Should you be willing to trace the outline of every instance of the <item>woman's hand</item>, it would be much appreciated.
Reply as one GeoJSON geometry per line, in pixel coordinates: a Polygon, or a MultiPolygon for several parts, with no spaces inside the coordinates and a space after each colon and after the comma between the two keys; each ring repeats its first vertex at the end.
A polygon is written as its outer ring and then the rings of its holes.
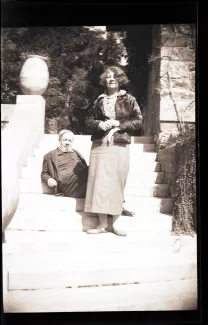
{"type": "Polygon", "coordinates": [[[57,186],[57,184],[56,180],[52,179],[54,178],[49,178],[48,181],[48,185],[49,187],[53,187],[57,186]]]}
{"type": "Polygon", "coordinates": [[[99,124],[99,128],[104,131],[108,130],[114,127],[119,127],[120,123],[118,120],[107,120],[109,121],[101,122],[99,124]]]}
{"type": "Polygon", "coordinates": [[[109,122],[111,123],[112,127],[119,127],[120,126],[120,122],[117,120],[110,120],[109,122]]]}
{"type": "Polygon", "coordinates": [[[110,131],[107,136],[107,138],[108,144],[111,140],[111,139],[115,132],[116,132],[121,129],[119,127],[115,127],[111,130],[110,131]]]}
{"type": "Polygon", "coordinates": [[[99,125],[99,129],[104,130],[102,131],[106,131],[112,128],[112,126],[110,122],[111,121],[106,121],[104,122],[100,122],[99,125]]]}

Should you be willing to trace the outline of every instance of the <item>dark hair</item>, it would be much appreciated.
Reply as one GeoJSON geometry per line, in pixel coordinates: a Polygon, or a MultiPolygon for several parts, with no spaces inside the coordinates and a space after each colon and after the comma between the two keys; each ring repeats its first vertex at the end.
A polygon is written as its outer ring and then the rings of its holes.
{"type": "Polygon", "coordinates": [[[113,72],[116,80],[118,81],[119,87],[124,85],[128,83],[129,81],[125,73],[120,67],[114,66],[110,66],[101,74],[100,79],[100,84],[103,86],[107,85],[106,84],[106,80],[107,74],[109,71],[113,72]]]}

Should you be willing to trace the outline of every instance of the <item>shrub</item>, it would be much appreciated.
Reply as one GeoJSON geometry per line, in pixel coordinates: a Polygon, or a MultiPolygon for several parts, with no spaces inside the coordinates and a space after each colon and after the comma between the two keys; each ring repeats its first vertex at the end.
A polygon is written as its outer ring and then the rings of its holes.
{"type": "Polygon", "coordinates": [[[176,157],[176,190],[174,196],[173,221],[173,231],[176,233],[182,233],[191,234],[197,231],[196,202],[196,142],[195,133],[193,127],[184,133],[174,137],[171,137],[167,145],[174,148],[176,157]]]}

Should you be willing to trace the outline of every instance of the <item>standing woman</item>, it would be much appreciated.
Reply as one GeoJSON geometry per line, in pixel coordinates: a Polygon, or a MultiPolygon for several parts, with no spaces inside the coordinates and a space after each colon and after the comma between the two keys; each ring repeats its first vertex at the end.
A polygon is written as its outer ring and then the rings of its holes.
{"type": "Polygon", "coordinates": [[[93,109],[86,119],[86,125],[89,131],[92,135],[91,138],[92,144],[90,158],[87,189],[84,212],[98,213],[99,217],[99,226],[95,229],[90,229],[86,232],[93,234],[108,232],[107,215],[112,215],[113,219],[113,231],[116,235],[123,236],[127,235],[126,231],[118,228],[118,219],[122,212],[122,208],[124,200],[124,191],[128,175],[130,154],[129,153],[129,145],[131,142],[131,136],[132,132],[141,128],[142,124],[142,116],[140,108],[135,98],[124,90],[120,90],[120,87],[128,82],[127,76],[120,68],[113,66],[108,68],[100,77],[100,84],[104,86],[105,90],[97,99],[94,104],[93,109]]]}

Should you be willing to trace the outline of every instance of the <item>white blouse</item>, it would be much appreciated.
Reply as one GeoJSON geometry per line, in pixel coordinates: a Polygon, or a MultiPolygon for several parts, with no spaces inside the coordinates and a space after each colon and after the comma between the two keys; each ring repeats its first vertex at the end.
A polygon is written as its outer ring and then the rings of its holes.
{"type": "Polygon", "coordinates": [[[118,93],[114,94],[110,96],[109,96],[105,94],[104,97],[104,111],[105,115],[111,119],[116,119],[115,105],[117,98],[117,94],[118,93]]]}

